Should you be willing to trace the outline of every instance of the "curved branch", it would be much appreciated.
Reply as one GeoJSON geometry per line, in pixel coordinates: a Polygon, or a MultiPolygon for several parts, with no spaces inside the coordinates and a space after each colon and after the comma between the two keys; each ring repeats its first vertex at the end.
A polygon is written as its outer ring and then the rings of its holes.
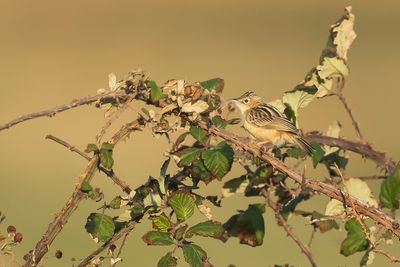
{"type": "Polygon", "coordinates": [[[58,106],[45,110],[28,114],[23,115],[8,122],[0,126],[0,131],[7,129],[15,125],[26,121],[45,116],[52,117],[61,112],[74,108],[84,105],[92,103],[102,99],[113,98],[118,98],[123,97],[127,95],[124,90],[119,90],[119,91],[106,94],[99,94],[92,96],[90,96],[79,99],[72,100],[71,102],[58,106]]]}
{"type": "Polygon", "coordinates": [[[78,267],[84,267],[88,265],[94,258],[105,250],[107,249],[121,238],[131,232],[134,228],[136,224],[136,222],[134,221],[130,221],[129,223],[115,234],[113,236],[111,239],[95,250],[84,259],[78,264],[78,267]]]}
{"type": "Polygon", "coordinates": [[[310,263],[313,267],[316,267],[317,265],[309,247],[300,241],[300,239],[295,235],[293,231],[289,225],[279,212],[279,208],[277,207],[276,203],[271,200],[268,193],[265,189],[262,189],[262,194],[266,200],[267,205],[274,211],[274,214],[277,221],[278,225],[282,226],[286,232],[299,247],[301,250],[307,257],[310,263]]]}
{"type": "Polygon", "coordinates": [[[312,133],[305,135],[305,139],[308,141],[313,141],[322,144],[330,146],[338,147],[342,149],[354,152],[359,154],[374,161],[378,164],[384,167],[388,172],[392,172],[396,166],[396,162],[390,158],[386,156],[384,152],[377,151],[372,148],[369,144],[365,143],[356,142],[348,140],[342,138],[338,138],[312,133]]]}
{"type": "Polygon", "coordinates": [[[251,144],[245,142],[239,137],[222,129],[213,126],[209,128],[203,123],[200,123],[199,126],[216,136],[220,137],[242,149],[250,153],[273,166],[277,170],[285,174],[298,183],[312,189],[317,192],[321,193],[331,198],[336,199],[344,203],[349,203],[350,199],[354,203],[355,211],[366,216],[367,216],[376,222],[382,225],[387,229],[392,231],[396,236],[400,237],[400,226],[397,220],[386,214],[381,210],[362,202],[342,191],[334,185],[318,181],[319,180],[307,178],[294,171],[281,161],[267,154],[262,154],[259,148],[251,144]]]}

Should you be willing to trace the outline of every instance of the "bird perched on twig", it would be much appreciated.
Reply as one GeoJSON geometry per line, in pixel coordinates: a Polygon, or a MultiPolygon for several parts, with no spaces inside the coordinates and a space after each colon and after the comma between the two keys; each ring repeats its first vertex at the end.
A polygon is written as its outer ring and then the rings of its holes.
{"type": "Polygon", "coordinates": [[[292,122],[286,118],[286,116],[273,106],[262,102],[262,99],[253,92],[247,92],[238,98],[232,100],[232,101],[241,113],[244,128],[250,133],[252,137],[260,141],[256,144],[260,146],[267,143],[271,143],[278,146],[284,145],[288,143],[296,145],[305,151],[308,155],[312,155],[313,149],[310,144],[305,141],[300,132],[292,122]]]}

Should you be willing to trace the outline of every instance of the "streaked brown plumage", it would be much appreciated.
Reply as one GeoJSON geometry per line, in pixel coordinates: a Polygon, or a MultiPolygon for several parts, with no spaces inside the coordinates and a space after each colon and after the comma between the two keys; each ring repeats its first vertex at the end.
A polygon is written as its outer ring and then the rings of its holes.
{"type": "Polygon", "coordinates": [[[232,100],[241,113],[244,128],[250,133],[252,137],[260,141],[259,144],[269,143],[270,142],[276,145],[281,145],[286,143],[290,143],[298,146],[304,150],[307,154],[312,155],[313,148],[303,139],[300,132],[292,122],[286,118],[286,116],[273,106],[262,102],[262,99],[253,92],[247,92],[238,98],[232,100]]]}

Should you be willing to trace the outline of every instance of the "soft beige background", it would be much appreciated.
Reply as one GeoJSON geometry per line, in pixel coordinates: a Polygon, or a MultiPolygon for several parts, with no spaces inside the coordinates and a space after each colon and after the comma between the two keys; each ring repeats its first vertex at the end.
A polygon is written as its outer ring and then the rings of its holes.
{"type": "MultiPolygon", "coordinates": [[[[245,90],[252,89],[268,100],[279,98],[285,90],[291,89],[317,61],[327,39],[329,26],[341,16],[345,6],[352,4],[357,17],[356,24],[357,38],[350,52],[351,75],[345,93],[365,136],[373,145],[396,159],[400,158],[398,138],[400,131],[398,120],[398,81],[400,6],[396,1],[314,1],[231,1],[227,0],[209,1],[172,0],[168,1],[49,1],[0,0],[0,124],[17,116],[67,102],[72,99],[94,94],[98,88],[107,86],[107,75],[114,71],[120,78],[129,70],[140,67],[150,72],[153,78],[161,83],[170,78],[180,78],[195,81],[216,77],[223,77],[226,83],[225,98],[233,97],[245,90]]],[[[0,133],[0,145],[1,149],[0,210],[8,216],[1,230],[10,222],[25,234],[23,243],[17,250],[19,257],[31,249],[43,233],[55,212],[59,210],[69,196],[76,178],[86,166],[86,162],[57,144],[44,139],[45,135],[51,133],[81,148],[92,141],[104,122],[102,112],[89,106],[59,114],[53,119],[45,118],[27,122],[0,133]]],[[[287,263],[297,266],[309,266],[308,261],[293,242],[277,226],[269,210],[266,215],[266,237],[263,247],[253,248],[240,245],[234,237],[226,244],[202,238],[196,239],[207,251],[216,267],[226,266],[230,263],[240,266],[270,266],[287,263]]],[[[167,144],[163,139],[154,140],[145,132],[136,135],[115,150],[115,171],[133,186],[143,183],[148,175],[157,175],[167,144]],[[159,151],[153,156],[149,151],[159,151]]],[[[85,200],[55,242],[45,259],[43,266],[72,266],[71,257],[82,258],[96,247],[83,228],[88,213],[97,209],[101,204],[85,200]],[[56,249],[64,251],[63,260],[56,260],[53,256],[56,249]]],[[[336,117],[343,123],[345,137],[354,138],[353,129],[342,107],[334,98],[314,102],[301,113],[301,125],[306,130],[325,130],[336,117]]],[[[323,235],[317,233],[312,248],[319,266],[356,266],[361,258],[361,252],[347,259],[337,252],[346,233],[334,231],[323,235]]],[[[140,239],[149,224],[145,221],[146,226],[141,226],[131,234],[123,254],[124,262],[121,266],[155,266],[159,257],[168,251],[163,247],[146,247],[140,239]]],[[[246,199],[237,196],[226,200],[222,209],[213,209],[216,219],[223,221],[237,209],[245,209],[249,202],[262,201],[256,198],[246,199]]],[[[357,159],[348,169],[348,175],[367,175],[376,173],[374,164],[357,159]]],[[[108,200],[120,191],[100,173],[93,183],[102,187],[108,200]]],[[[292,218],[290,222],[302,240],[308,241],[310,230],[303,218],[292,218]]],[[[319,196],[312,203],[315,209],[322,212],[328,199],[319,196]]],[[[134,117],[134,111],[130,111],[115,124],[112,130],[119,128],[122,122],[134,117]]],[[[374,267],[389,263],[387,259],[377,255],[374,267]]],[[[222,183],[214,182],[208,190],[217,194],[222,183]]],[[[236,167],[226,180],[240,174],[240,170],[236,167]]],[[[378,193],[379,184],[374,182],[373,187],[378,193]]],[[[327,174],[323,171],[319,171],[320,177],[327,174]]],[[[300,207],[310,209],[309,204],[300,207]]]]}

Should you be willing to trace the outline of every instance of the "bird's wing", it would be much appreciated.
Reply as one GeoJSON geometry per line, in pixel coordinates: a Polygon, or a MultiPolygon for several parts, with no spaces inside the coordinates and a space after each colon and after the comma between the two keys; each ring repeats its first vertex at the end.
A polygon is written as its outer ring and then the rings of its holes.
{"type": "Polygon", "coordinates": [[[246,116],[246,120],[250,123],[260,127],[263,127],[269,129],[274,129],[280,131],[289,132],[294,134],[298,134],[299,130],[294,126],[292,122],[287,119],[281,112],[271,105],[267,104],[262,104],[258,106],[251,109],[246,116]]]}

